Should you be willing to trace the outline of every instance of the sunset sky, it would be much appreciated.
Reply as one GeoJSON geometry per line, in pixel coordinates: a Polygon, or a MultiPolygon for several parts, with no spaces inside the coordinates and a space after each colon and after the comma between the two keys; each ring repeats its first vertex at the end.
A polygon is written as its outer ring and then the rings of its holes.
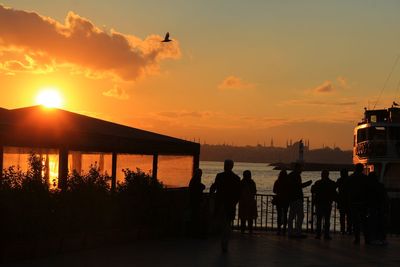
{"type": "MultiPolygon", "coordinates": [[[[138,1],[72,0],[10,1],[0,0],[0,106],[9,109],[35,105],[37,96],[44,89],[52,88],[61,94],[63,109],[177,137],[215,144],[253,145],[267,143],[273,138],[275,145],[284,146],[288,139],[310,139],[311,148],[335,145],[345,149],[351,149],[353,127],[362,116],[364,106],[373,107],[400,52],[400,1],[343,0],[333,1],[201,0],[138,1]],[[167,31],[171,34],[172,42],[160,43],[167,31]]],[[[400,101],[400,65],[399,61],[376,108],[389,107],[393,100],[400,101]]]]}

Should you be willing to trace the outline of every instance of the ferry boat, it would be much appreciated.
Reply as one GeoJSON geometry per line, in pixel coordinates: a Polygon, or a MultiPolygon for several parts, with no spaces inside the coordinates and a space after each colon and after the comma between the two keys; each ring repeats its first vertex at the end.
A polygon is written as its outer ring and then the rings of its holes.
{"type": "Polygon", "coordinates": [[[365,167],[366,173],[374,171],[378,174],[380,181],[384,183],[388,191],[397,196],[400,194],[400,108],[394,102],[391,108],[375,110],[371,110],[365,109],[364,117],[354,129],[353,160],[353,164],[362,163],[365,167]]]}

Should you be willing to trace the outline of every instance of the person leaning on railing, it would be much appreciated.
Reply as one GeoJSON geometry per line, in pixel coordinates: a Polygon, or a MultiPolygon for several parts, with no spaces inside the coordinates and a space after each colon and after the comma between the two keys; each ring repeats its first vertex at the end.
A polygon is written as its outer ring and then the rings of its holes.
{"type": "Polygon", "coordinates": [[[246,221],[247,223],[247,227],[250,234],[253,232],[253,223],[257,216],[257,205],[255,197],[257,191],[255,181],[251,178],[251,174],[250,170],[245,170],[243,173],[243,178],[240,183],[240,190],[239,209],[239,213],[241,233],[244,233],[246,229],[246,221]]]}
{"type": "Polygon", "coordinates": [[[307,236],[301,233],[304,216],[303,195],[303,188],[308,186],[312,184],[312,180],[302,183],[301,173],[302,171],[302,165],[299,163],[295,163],[293,171],[288,175],[288,181],[289,201],[289,205],[288,228],[288,234],[289,238],[306,238],[307,236]],[[293,228],[293,224],[294,220],[296,223],[295,228],[293,228]]]}
{"type": "Polygon", "coordinates": [[[273,191],[276,195],[273,196],[272,204],[276,206],[277,214],[277,235],[286,234],[287,220],[287,214],[289,206],[289,191],[288,178],[287,171],[284,169],[280,171],[278,178],[275,182],[273,187],[273,191]]]}

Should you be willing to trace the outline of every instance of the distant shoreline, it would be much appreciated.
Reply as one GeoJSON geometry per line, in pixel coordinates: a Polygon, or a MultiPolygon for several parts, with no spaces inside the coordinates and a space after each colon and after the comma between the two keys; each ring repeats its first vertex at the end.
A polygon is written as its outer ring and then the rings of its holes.
{"type": "MultiPolygon", "coordinates": [[[[333,171],[339,171],[343,169],[345,169],[349,171],[352,171],[354,167],[353,164],[339,164],[323,163],[319,163],[305,162],[304,161],[302,170],[305,171],[320,171],[324,170],[333,171]]],[[[281,169],[291,170],[293,169],[294,163],[271,163],[270,166],[274,166],[274,170],[283,170],[281,169]]]]}
{"type": "MultiPolygon", "coordinates": [[[[205,144],[201,145],[200,160],[203,161],[223,161],[226,159],[231,159],[237,162],[252,163],[288,163],[295,162],[299,158],[298,151],[298,145],[294,144],[286,147],[287,148],[282,147],[250,146],[240,147],[225,145],[209,145],[205,144]]],[[[319,164],[337,164],[352,165],[352,151],[348,150],[344,151],[339,148],[331,148],[327,147],[319,149],[314,149],[310,150],[307,146],[304,150],[304,161],[319,164]]]]}

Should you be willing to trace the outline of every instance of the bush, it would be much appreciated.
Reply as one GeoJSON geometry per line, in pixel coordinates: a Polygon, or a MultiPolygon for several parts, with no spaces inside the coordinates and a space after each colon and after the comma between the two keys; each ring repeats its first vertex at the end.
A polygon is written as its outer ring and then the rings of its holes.
{"type": "Polygon", "coordinates": [[[17,168],[13,167],[3,170],[3,174],[0,180],[0,211],[2,215],[0,222],[0,234],[4,240],[9,240],[33,238],[45,238],[51,236],[62,236],[69,233],[107,232],[110,228],[124,229],[131,229],[135,227],[151,229],[166,224],[166,220],[169,210],[168,203],[168,197],[161,182],[139,169],[135,171],[124,169],[125,179],[123,183],[118,183],[115,193],[110,191],[110,176],[101,174],[99,168],[94,164],[87,173],[80,174],[75,171],[68,176],[66,190],[50,189],[42,159],[39,155],[32,153],[28,161],[29,166],[26,173],[17,168]]]}
{"type": "Polygon", "coordinates": [[[100,172],[99,168],[95,165],[91,165],[88,173],[80,174],[75,171],[69,175],[67,182],[67,191],[60,193],[59,216],[64,218],[63,222],[65,231],[81,232],[81,231],[85,232],[99,230],[107,227],[109,223],[111,205],[110,188],[109,183],[111,179],[107,174],[103,175],[100,172]]]}
{"type": "Polygon", "coordinates": [[[42,177],[43,167],[41,162],[42,158],[38,155],[33,153],[29,156],[28,163],[28,169],[26,173],[12,166],[7,169],[3,170],[3,174],[0,185],[0,191],[1,213],[3,218],[1,221],[1,230],[5,236],[14,238],[23,237],[34,237],[46,235],[52,230],[51,223],[53,210],[52,208],[53,200],[47,181],[42,177]]]}
{"type": "Polygon", "coordinates": [[[165,209],[164,208],[165,203],[164,198],[164,188],[163,184],[149,174],[145,173],[139,169],[135,171],[128,169],[124,169],[125,179],[125,183],[118,183],[117,188],[117,192],[120,201],[121,215],[122,224],[126,226],[137,225],[145,225],[152,226],[156,225],[161,221],[162,213],[165,209]]]}

